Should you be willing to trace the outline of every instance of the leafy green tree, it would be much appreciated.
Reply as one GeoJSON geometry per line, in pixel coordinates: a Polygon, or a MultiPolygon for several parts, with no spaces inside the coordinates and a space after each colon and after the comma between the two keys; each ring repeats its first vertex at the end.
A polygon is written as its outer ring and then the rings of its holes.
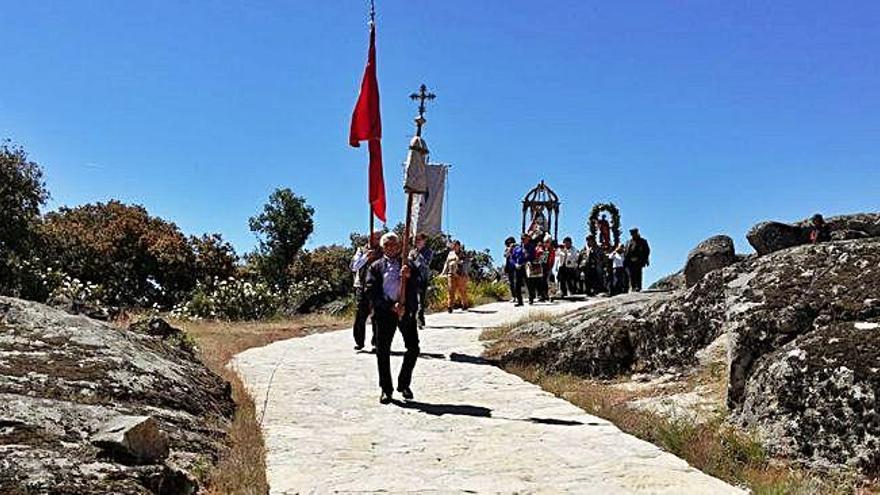
{"type": "Polygon", "coordinates": [[[305,198],[296,195],[288,188],[274,190],[259,216],[250,217],[249,224],[251,231],[255,233],[259,240],[259,248],[250,261],[254,263],[260,274],[268,281],[285,288],[290,285],[288,270],[314,229],[313,215],[315,210],[306,203],[305,198]]]}
{"type": "Polygon", "coordinates": [[[290,267],[291,280],[298,281],[310,279],[328,281],[331,294],[328,299],[346,296],[351,292],[353,283],[353,275],[350,269],[350,262],[354,254],[354,249],[336,245],[320,246],[312,250],[303,250],[290,267]]]}
{"type": "Polygon", "coordinates": [[[50,196],[44,184],[42,169],[37,163],[30,161],[24,149],[7,140],[0,143],[0,293],[28,297],[27,293],[22,295],[23,286],[32,286],[35,281],[27,280],[29,273],[30,260],[35,257],[34,251],[38,240],[35,234],[35,227],[40,221],[40,208],[50,196]]]}

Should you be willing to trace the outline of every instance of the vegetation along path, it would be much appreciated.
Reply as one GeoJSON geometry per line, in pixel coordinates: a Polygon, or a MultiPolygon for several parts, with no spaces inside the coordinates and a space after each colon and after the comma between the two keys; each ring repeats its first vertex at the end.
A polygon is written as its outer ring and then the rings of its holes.
{"type": "MultiPolygon", "coordinates": [[[[427,328],[420,332],[422,355],[416,367],[413,388],[416,401],[380,406],[374,355],[353,352],[350,331],[341,331],[282,341],[246,351],[235,358],[234,363],[255,398],[266,441],[268,477],[272,493],[406,491],[437,492],[514,492],[559,491],[605,493],[737,493],[741,491],[688,466],[687,462],[623,432],[608,421],[586,414],[583,410],[485,362],[480,357],[484,347],[478,337],[483,329],[511,323],[537,313],[560,314],[590,303],[578,302],[515,308],[509,303],[494,303],[463,313],[429,315],[427,328]]],[[[403,343],[398,334],[394,345],[393,372],[400,364],[403,343]]]]}

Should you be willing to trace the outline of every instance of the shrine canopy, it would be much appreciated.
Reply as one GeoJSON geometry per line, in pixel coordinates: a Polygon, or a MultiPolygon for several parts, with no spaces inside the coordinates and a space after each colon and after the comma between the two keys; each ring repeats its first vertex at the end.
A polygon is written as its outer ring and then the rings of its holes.
{"type": "Polygon", "coordinates": [[[555,192],[542,181],[538,185],[527,193],[522,202],[522,233],[536,234],[539,230],[544,233],[551,233],[554,240],[558,238],[558,222],[561,202],[555,192]]]}

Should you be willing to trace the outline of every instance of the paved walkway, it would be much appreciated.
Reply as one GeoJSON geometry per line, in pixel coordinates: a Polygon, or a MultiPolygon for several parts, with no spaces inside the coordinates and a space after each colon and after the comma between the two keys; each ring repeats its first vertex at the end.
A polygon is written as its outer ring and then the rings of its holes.
{"type": "MultiPolygon", "coordinates": [[[[429,315],[427,328],[420,333],[423,357],[416,366],[413,386],[416,402],[380,406],[374,355],[353,352],[350,331],[339,331],[283,341],[242,353],[233,361],[255,397],[263,422],[267,450],[268,476],[272,494],[345,492],[504,493],[692,493],[711,494],[742,493],[728,485],[689,467],[685,461],[620,431],[614,425],[497,368],[481,362],[482,343],[477,339],[482,329],[518,320],[531,312],[565,313],[589,303],[581,302],[515,308],[509,303],[490,304],[465,313],[429,315]]],[[[395,375],[402,357],[392,356],[392,371],[395,375]]],[[[393,349],[402,350],[402,340],[398,334],[393,349]]]]}

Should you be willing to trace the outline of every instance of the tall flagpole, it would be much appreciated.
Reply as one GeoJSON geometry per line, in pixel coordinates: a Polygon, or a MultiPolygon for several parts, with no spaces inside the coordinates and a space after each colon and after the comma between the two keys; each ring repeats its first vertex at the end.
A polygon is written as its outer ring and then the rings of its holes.
{"type": "MultiPolygon", "coordinates": [[[[375,223],[373,205],[368,193],[369,230],[368,245],[371,249],[376,248],[374,239],[375,223]]],[[[375,7],[374,0],[370,0],[370,10],[369,14],[370,20],[369,22],[371,29],[374,28],[375,20],[375,7]]],[[[369,186],[369,176],[370,172],[368,170],[368,188],[369,186]]]]}

